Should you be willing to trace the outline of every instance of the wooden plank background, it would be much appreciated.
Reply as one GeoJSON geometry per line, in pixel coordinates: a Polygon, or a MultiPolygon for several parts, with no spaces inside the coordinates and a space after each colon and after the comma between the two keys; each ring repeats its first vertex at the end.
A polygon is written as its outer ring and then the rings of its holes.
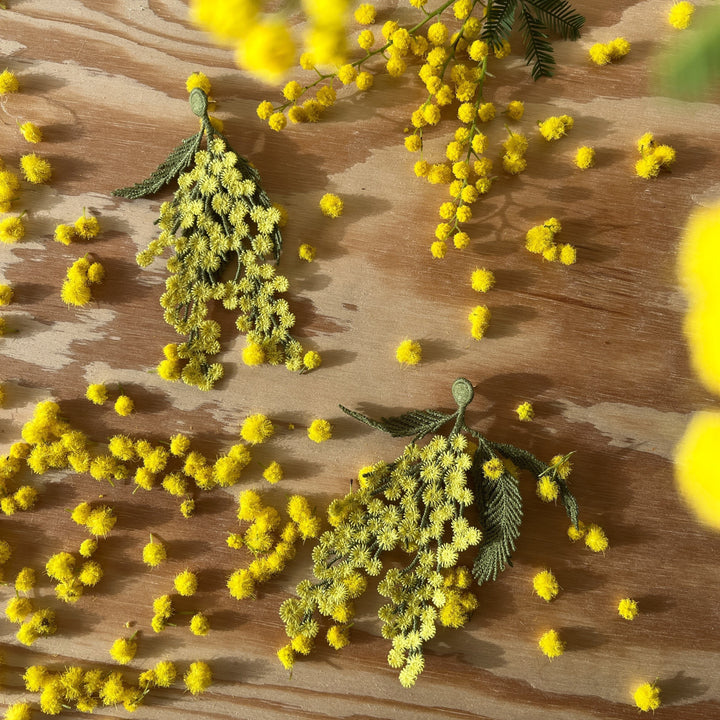
{"type": "MultiPolygon", "coordinates": [[[[277,425],[276,436],[255,453],[245,484],[199,497],[197,516],[185,521],[172,498],[159,491],[133,495],[127,484],[112,488],[81,475],[53,473],[27,479],[42,490],[36,511],[0,518],[0,535],[14,547],[5,580],[25,564],[41,569],[50,553],[75,549],[84,536],[65,511],[81,501],[102,499],[116,509],[119,523],[97,553],[107,576],[74,606],[55,603],[48,579],[40,580],[37,595],[57,609],[59,632],[27,649],[14,640],[15,626],[0,619],[3,660],[0,702],[25,698],[20,675],[27,665],[110,664],[107,649],[129,621],[141,633],[134,671],[163,659],[210,662],[216,682],[200,699],[176,687],[151,693],[139,718],[473,718],[555,720],[636,718],[633,687],[657,678],[665,703],[655,717],[694,720],[720,718],[719,536],[697,525],[674,491],[671,456],[691,411],[718,404],[691,374],[681,328],[684,304],[673,274],[679,233],[691,208],[711,202],[720,190],[720,109],[713,103],[683,103],[654,95],[648,79],[653,57],[678,37],[666,21],[670,0],[575,1],[588,23],[579,43],[557,43],[557,78],[532,83],[518,53],[497,69],[486,94],[499,105],[522,98],[527,112],[519,127],[531,136],[526,174],[501,177],[476,210],[469,249],[433,261],[428,250],[444,190],[416,179],[401,140],[411,112],[425,98],[416,78],[380,76],[366,97],[347,90],[321,123],[273,133],[254,114],[258,101],[280,96],[235,68],[230,51],[216,47],[188,22],[186,3],[175,0],[11,0],[0,16],[0,62],[18,74],[23,91],[2,101],[0,155],[11,167],[27,149],[15,120],[41,124],[47,140],[36,149],[53,162],[54,178],[48,186],[24,186],[16,210],[27,209],[27,237],[17,245],[0,247],[0,280],[14,286],[16,300],[1,313],[18,332],[2,339],[2,377],[8,400],[0,412],[0,451],[16,441],[36,402],[53,397],[71,423],[100,443],[115,431],[162,440],[178,430],[192,434],[198,447],[213,456],[237,440],[239,423],[251,412],[265,412],[277,425]],[[308,546],[280,578],[262,587],[256,601],[235,602],[223,588],[228,573],[249,558],[226,547],[225,536],[236,528],[234,495],[248,487],[263,489],[262,464],[277,458],[287,477],[268,494],[279,505],[291,493],[309,494],[321,509],[346,491],[359,466],[400,455],[404,442],[381,436],[341,415],[338,402],[377,416],[422,407],[451,408],[450,384],[458,375],[471,379],[477,393],[467,418],[490,437],[527,448],[542,458],[574,450],[573,486],[584,519],[604,526],[612,544],[604,557],[568,542],[563,511],[535,499],[532,479],[524,477],[525,518],[513,569],[478,591],[479,608],[466,629],[439,631],[426,652],[426,670],[413,690],[403,689],[386,663],[387,643],[380,635],[373,592],[364,599],[349,648],[337,653],[321,645],[288,676],[274,656],[285,639],[277,608],[310,569],[308,546]],[[274,367],[245,368],[238,358],[245,341],[233,331],[233,316],[221,313],[226,378],[210,393],[159,380],[151,371],[174,336],[158,306],[165,271],[137,268],[133,257],[152,237],[159,199],[130,202],[110,196],[113,189],[144,178],[197,123],[187,107],[184,80],[195,69],[208,73],[230,143],[258,166],[269,196],[289,209],[282,267],[302,342],[324,355],[323,368],[302,377],[274,367]],[[150,631],[151,598],[170,591],[174,574],[187,566],[199,571],[200,592],[181,607],[208,611],[213,629],[205,639],[192,636],[182,620],[159,636],[150,631]],[[107,278],[87,308],[67,308],[58,296],[67,265],[87,250],[106,266],[107,278]],[[578,264],[570,268],[544,263],[522,249],[525,230],[553,215],[563,222],[562,240],[578,246],[578,264]],[[678,150],[672,171],[649,183],[634,176],[635,141],[646,129],[678,150]],[[103,233],[84,248],[52,242],[54,225],[74,221],[84,208],[99,217],[103,233]],[[89,381],[120,385],[136,402],[137,412],[125,419],[82,398],[89,381]],[[621,63],[597,69],[586,59],[590,44],[622,35],[632,41],[632,51],[621,63]],[[565,112],[577,120],[569,137],[549,146],[534,131],[535,121],[565,112]],[[531,578],[551,566],[564,590],[549,606],[532,594],[531,578]],[[170,561],[149,573],[139,555],[151,531],[168,543],[170,561]],[[486,338],[477,343],[468,334],[467,312],[480,301],[488,303],[493,318],[486,338]],[[554,626],[567,641],[567,654],[551,663],[537,651],[538,635],[554,626]],[[418,368],[400,367],[393,350],[405,336],[420,340],[426,352],[418,368]],[[303,428],[317,416],[333,421],[335,438],[321,446],[308,441],[303,428]],[[494,270],[498,285],[481,301],[468,284],[477,265],[494,270]],[[316,203],[329,190],[345,198],[346,213],[335,221],[321,216],[316,203]],[[582,174],[571,162],[581,143],[597,147],[597,168],[582,174]],[[630,625],[616,615],[617,600],[626,595],[638,599],[642,614],[630,625]],[[519,424],[513,408],[524,399],[536,405],[536,421],[519,424]],[[317,246],[318,258],[311,266],[296,258],[302,241],[317,246]]],[[[454,127],[451,119],[429,134],[430,159],[437,158],[454,127]]],[[[381,3],[380,20],[411,14],[400,0],[381,3]]],[[[504,135],[501,119],[487,131],[495,148],[504,135]]],[[[97,710],[96,717],[126,717],[125,709],[97,710]]],[[[0,590],[3,602],[13,596],[10,583],[0,590]]]]}

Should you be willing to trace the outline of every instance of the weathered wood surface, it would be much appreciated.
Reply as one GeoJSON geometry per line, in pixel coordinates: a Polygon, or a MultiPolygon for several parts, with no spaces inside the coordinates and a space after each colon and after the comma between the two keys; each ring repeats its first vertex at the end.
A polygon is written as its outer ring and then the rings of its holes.
{"type": "MultiPolygon", "coordinates": [[[[351,646],[338,654],[322,645],[289,676],[276,661],[275,650],[286,641],[277,607],[309,569],[308,547],[281,578],[263,587],[256,601],[234,602],[224,589],[226,576],[247,557],[226,547],[225,535],[236,527],[232,492],[199,496],[197,517],[183,520],[173,499],[160,491],[132,496],[129,485],[110,488],[87,477],[57,473],[29,479],[43,490],[37,510],[0,519],[0,534],[15,548],[5,579],[26,564],[40,569],[51,552],[75,548],[84,536],[65,509],[100,496],[116,509],[120,521],[97,554],[107,573],[101,584],[73,606],[57,606],[46,578],[37,591],[58,609],[59,633],[25,650],[14,638],[15,626],[0,620],[4,657],[0,702],[24,698],[20,674],[28,664],[108,663],[108,648],[129,620],[142,632],[134,670],[164,658],[210,661],[217,680],[199,700],[176,688],[152,693],[138,715],[147,718],[521,718],[635,718],[631,694],[637,683],[658,678],[665,704],[655,717],[694,720],[720,717],[719,536],[698,526],[674,492],[671,453],[692,411],[717,402],[691,375],[681,329],[684,304],[673,273],[679,233],[690,209],[709,201],[720,190],[720,108],[711,104],[688,104],[653,96],[647,80],[651,57],[677,37],[665,20],[669,1],[575,2],[588,19],[581,42],[557,45],[558,77],[533,84],[517,56],[488,86],[488,96],[500,105],[515,97],[527,103],[521,128],[532,135],[526,174],[501,178],[476,211],[470,248],[433,262],[428,250],[444,190],[415,179],[402,139],[409,115],[424,97],[415,79],[379,77],[367,98],[349,94],[319,124],[273,133],[254,116],[257,101],[279,94],[250,79],[186,20],[186,6],[177,0],[10,0],[10,10],[0,13],[0,62],[19,74],[24,91],[3,101],[0,154],[11,166],[27,148],[17,132],[16,117],[43,125],[47,141],[37,149],[52,161],[55,177],[47,187],[24,187],[16,208],[28,210],[26,240],[0,249],[0,278],[15,287],[16,301],[1,313],[18,332],[2,339],[2,376],[8,400],[0,412],[0,449],[14,442],[37,401],[54,397],[69,420],[100,443],[115,431],[161,439],[187,430],[210,455],[220,452],[236,439],[239,423],[249,412],[265,412],[278,424],[277,436],[257,452],[243,487],[262,487],[260,462],[279,459],[288,476],[269,494],[279,503],[293,491],[310,494],[320,507],[347,491],[349,480],[367,462],[397,457],[403,445],[342,417],[338,403],[377,415],[424,407],[451,408],[450,382],[462,375],[477,387],[469,419],[493,438],[524,446],[543,458],[575,449],[573,485],[584,518],[606,528],[612,545],[604,557],[567,542],[563,510],[538,502],[529,477],[523,483],[526,513],[513,568],[478,592],[480,607],[466,629],[440,632],[428,646],[425,671],[414,690],[403,690],[388,665],[371,594],[364,600],[351,646]],[[259,168],[269,195],[290,211],[282,262],[301,339],[325,357],[322,369],[302,377],[274,367],[247,368],[238,361],[243,341],[223,316],[226,377],[210,394],[163,382],[149,372],[174,336],[157,303],[165,277],[162,268],[138,269],[133,255],[151,239],[159,201],[114,199],[110,191],[144,177],[196,123],[187,106],[184,79],[195,69],[209,74],[229,139],[259,168]],[[182,623],[157,636],[149,628],[151,598],[171,589],[173,574],[187,566],[200,571],[200,593],[181,605],[208,610],[214,630],[196,639],[182,623]],[[109,275],[88,308],[67,309],[58,298],[65,268],[86,249],[106,266],[109,275]],[[525,230],[552,215],[563,221],[563,240],[577,245],[579,262],[571,269],[541,262],[522,248],[525,230]],[[677,149],[673,172],[650,183],[634,177],[635,140],[646,129],[677,149]],[[485,299],[494,316],[486,340],[469,337],[466,316],[478,299],[469,286],[470,271],[483,264],[496,272],[498,283],[485,299]],[[120,383],[135,400],[138,412],[124,419],[83,399],[88,382],[120,383]],[[101,218],[102,235],[84,248],[52,242],[54,225],[75,220],[84,207],[101,218]],[[613,67],[595,68],[585,59],[589,45],[621,35],[634,43],[629,57],[613,67]],[[576,117],[572,135],[551,147],[532,134],[534,121],[561,112],[576,117]],[[564,592],[549,606],[532,594],[531,577],[545,566],[553,568],[564,592]],[[566,655],[551,663],[536,650],[537,637],[550,626],[559,629],[569,644],[566,655]],[[421,340],[426,358],[418,368],[402,368],[394,361],[394,347],[406,336],[421,340]],[[168,543],[170,561],[150,573],[139,555],[151,531],[168,543]],[[307,439],[303,428],[316,416],[335,423],[335,439],[319,447],[307,439]],[[328,190],[344,197],[347,212],[337,221],[321,217],[316,202],[328,190]],[[581,174],[571,163],[575,148],[586,143],[598,148],[598,168],[581,174]],[[636,597],[643,613],[630,625],[615,614],[623,596],[636,597]],[[512,409],[526,398],[535,404],[537,421],[520,425],[512,409]],[[307,240],[318,247],[318,260],[309,266],[296,258],[296,247],[307,240]]],[[[433,132],[430,147],[439,159],[450,124],[433,132]]],[[[497,120],[488,131],[496,144],[505,132],[497,120]]],[[[98,717],[125,717],[122,708],[95,712],[98,717]]]]}

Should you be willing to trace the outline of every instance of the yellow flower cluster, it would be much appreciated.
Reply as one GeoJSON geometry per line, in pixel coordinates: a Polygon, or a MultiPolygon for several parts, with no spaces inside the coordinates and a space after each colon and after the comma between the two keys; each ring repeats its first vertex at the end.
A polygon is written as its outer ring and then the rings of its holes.
{"type": "Polygon", "coordinates": [[[316,443],[322,443],[332,438],[332,427],[330,422],[324,419],[314,419],[308,428],[307,433],[309,439],[316,443]]]}
{"type": "Polygon", "coordinates": [[[660,689],[655,683],[646,683],[641,684],[634,692],[633,698],[638,709],[645,712],[649,711],[653,711],[657,709],[661,706],[660,689]]]}
{"type": "Polygon", "coordinates": [[[516,407],[516,412],[519,420],[524,422],[528,422],[533,420],[534,416],[534,409],[531,403],[527,401],[525,401],[516,407]]]}
{"type": "Polygon", "coordinates": [[[236,325],[239,331],[247,334],[248,345],[243,351],[243,361],[249,365],[284,363],[292,371],[308,370],[303,361],[304,351],[300,343],[289,334],[296,321],[287,301],[276,296],[287,291],[289,283],[268,260],[269,256],[279,257],[281,239],[279,231],[282,215],[280,209],[271,205],[261,187],[258,173],[247,161],[230,150],[223,138],[213,133],[208,135],[208,148],[195,153],[193,167],[178,177],[178,189],[172,201],[163,203],[160,209],[160,235],[136,256],[138,264],[144,268],[170,247],[175,254],[166,262],[170,275],[160,301],[166,321],[188,339],[184,343],[167,345],[164,350],[165,358],[157,368],[160,376],[168,380],[180,380],[204,390],[210,389],[223,375],[223,365],[210,361],[220,350],[220,324],[207,318],[210,300],[220,301],[227,310],[239,310],[236,325]],[[222,271],[232,258],[237,260],[237,268],[233,279],[224,279],[222,271]]]}
{"type": "Polygon", "coordinates": [[[295,555],[297,540],[317,537],[320,530],[320,520],[313,512],[307,499],[302,496],[293,496],[288,500],[287,513],[290,519],[280,530],[282,523],[280,515],[274,507],[265,505],[257,492],[248,489],[239,496],[237,516],[240,522],[250,522],[244,534],[234,533],[228,538],[228,544],[234,548],[245,547],[256,557],[247,568],[237,568],[226,581],[231,596],[240,601],[255,596],[257,586],[281,572],[295,555]]]}
{"type": "Polygon", "coordinates": [[[586,146],[582,146],[577,150],[574,161],[576,166],[580,169],[584,170],[593,167],[595,163],[595,151],[592,147],[586,146]]]}
{"type": "Polygon", "coordinates": [[[598,43],[592,45],[589,51],[589,57],[594,64],[601,66],[622,58],[629,53],[631,46],[629,42],[623,37],[618,37],[606,44],[598,43]]]}
{"type": "Polygon", "coordinates": [[[566,134],[574,125],[574,119],[566,114],[561,116],[552,116],[538,123],[538,129],[542,137],[548,141],[555,141],[566,135],[566,134]]]}
{"type": "MultiPolygon", "coordinates": [[[[720,229],[720,205],[696,209],[691,215],[684,231],[678,258],[678,274],[688,305],[684,323],[684,332],[689,347],[692,366],[703,384],[714,393],[720,393],[720,337],[718,315],[720,300],[716,278],[720,260],[720,250],[717,240],[720,229]]],[[[675,451],[675,481],[679,493],[701,522],[720,531],[720,467],[717,462],[716,449],[720,440],[720,414],[716,411],[694,412],[675,451]]]]}
{"type": "Polygon", "coordinates": [[[561,223],[555,218],[550,218],[543,223],[527,230],[525,248],[532,253],[541,255],[545,260],[559,262],[564,265],[573,265],[577,260],[576,250],[571,244],[557,244],[554,239],[561,230],[561,223]]]}
{"type": "Polygon", "coordinates": [[[407,446],[402,456],[390,465],[381,462],[362,470],[359,490],[333,501],[328,509],[328,519],[333,529],[322,534],[313,552],[313,572],[317,582],[303,581],[297,586],[297,596],[283,602],[280,611],[290,642],[277,653],[284,667],[291,668],[298,654],[305,655],[311,651],[320,626],[314,617],[315,611],[335,622],[326,635],[328,643],[337,649],[346,645],[355,612],[354,601],[367,589],[367,576],[379,576],[383,570],[380,554],[396,549],[416,558],[403,570],[390,567],[378,585],[379,592],[390,600],[377,613],[384,624],[382,636],[393,641],[388,663],[400,671],[400,682],[405,686],[412,686],[424,667],[421,645],[435,635],[437,623],[457,628],[465,623],[478,603],[468,588],[471,583],[467,569],[456,568],[459,553],[479,543],[482,534],[463,517],[464,508],[473,504],[473,494],[467,483],[466,474],[472,464],[465,438],[436,436],[422,449],[413,444],[407,446]]]}
{"type": "Polygon", "coordinates": [[[470,334],[474,339],[479,340],[483,338],[489,325],[491,314],[487,306],[481,305],[477,305],[469,312],[468,319],[470,323],[470,334]]]}
{"type": "Polygon", "coordinates": [[[137,652],[137,642],[134,636],[130,638],[119,638],[114,641],[109,651],[110,656],[119,664],[126,665],[130,663],[134,658],[137,652]]]}
{"type": "MultiPolygon", "coordinates": [[[[239,66],[265,81],[277,82],[292,68],[296,60],[298,45],[283,10],[277,10],[273,3],[262,0],[192,0],[190,7],[191,19],[201,27],[214,35],[220,43],[234,45],[236,49],[236,60],[239,66]]],[[[305,62],[320,65],[342,63],[346,54],[346,34],[350,3],[346,0],[307,0],[302,4],[309,23],[302,42],[307,58],[305,62]]]]}
{"type": "Polygon", "coordinates": [[[83,215],[78,218],[73,225],[65,224],[60,224],[56,226],[54,234],[54,240],[65,245],[69,245],[76,240],[87,240],[95,238],[100,232],[100,224],[96,217],[86,215],[83,211],[83,215]]]}
{"type": "Polygon", "coordinates": [[[648,132],[640,137],[637,142],[637,148],[640,156],[635,165],[635,171],[637,176],[646,179],[651,179],[657,177],[662,169],[665,169],[675,161],[676,157],[676,152],[671,146],[662,144],[657,144],[652,133],[648,132]]]}
{"type": "Polygon", "coordinates": [[[78,259],[68,268],[66,277],[61,290],[61,298],[66,304],[76,306],[83,306],[89,303],[92,298],[90,285],[102,282],[105,274],[104,267],[98,262],[91,262],[86,256],[78,259]]]}
{"type": "MultiPolygon", "coordinates": [[[[142,705],[146,697],[153,688],[167,688],[172,686],[178,674],[175,664],[167,659],[140,673],[136,684],[127,683],[121,672],[115,671],[109,672],[102,668],[85,668],[78,666],[69,666],[56,673],[44,666],[36,665],[27,667],[23,676],[26,691],[39,694],[39,707],[43,714],[56,715],[68,708],[85,713],[91,713],[98,708],[110,708],[121,704],[129,712],[134,712],[142,705]]],[[[211,682],[212,676],[209,666],[203,662],[196,662],[189,666],[184,678],[186,688],[195,694],[206,689],[211,682]]],[[[15,720],[27,720],[19,715],[15,720]]]]}
{"type": "Polygon", "coordinates": [[[630,598],[623,598],[618,605],[618,612],[619,616],[626,620],[634,620],[639,611],[638,604],[636,601],[630,598]]]}

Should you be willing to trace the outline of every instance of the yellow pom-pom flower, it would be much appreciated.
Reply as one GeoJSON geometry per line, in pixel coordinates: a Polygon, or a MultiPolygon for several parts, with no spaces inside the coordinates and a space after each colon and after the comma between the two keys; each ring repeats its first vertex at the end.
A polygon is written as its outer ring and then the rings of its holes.
{"type": "Polygon", "coordinates": [[[315,259],[316,253],[316,248],[309,244],[304,243],[299,246],[298,253],[298,257],[303,260],[309,263],[315,259]]]}
{"type": "Polygon", "coordinates": [[[717,449],[720,445],[720,412],[698,412],[693,415],[675,452],[675,482],[681,496],[700,521],[710,527],[720,530],[720,466],[717,461],[717,449]]]}
{"type": "Polygon", "coordinates": [[[12,244],[17,242],[23,238],[25,234],[25,226],[20,216],[18,217],[14,217],[6,218],[0,221],[0,241],[7,244],[12,244]]]}
{"type": "Polygon", "coordinates": [[[26,122],[19,126],[20,131],[26,141],[34,144],[42,141],[42,132],[38,126],[31,122],[26,122]]]}
{"type": "Polygon", "coordinates": [[[536,574],[533,579],[533,587],[536,594],[548,603],[558,595],[560,588],[554,575],[549,569],[536,574]]]}
{"type": "Polygon", "coordinates": [[[264,479],[271,484],[274,484],[280,481],[283,477],[283,472],[282,468],[278,462],[274,461],[264,470],[263,475],[264,479]]]}
{"type": "Polygon", "coordinates": [[[0,74],[0,97],[4,95],[18,92],[20,88],[19,82],[15,74],[6,69],[0,74]]]}
{"type": "Polygon", "coordinates": [[[197,591],[198,582],[196,574],[189,570],[185,570],[174,577],[174,585],[177,592],[181,595],[186,597],[191,596],[197,591]]]}
{"type": "Polygon", "coordinates": [[[639,611],[638,604],[636,601],[630,598],[623,598],[618,605],[618,612],[619,616],[626,620],[632,620],[637,616],[639,611]]]}
{"type": "Polygon", "coordinates": [[[552,629],[543,634],[538,641],[538,645],[543,654],[551,660],[560,656],[565,652],[565,644],[561,639],[558,632],[552,629]]]}
{"type": "Polygon", "coordinates": [[[208,77],[203,72],[195,72],[188,76],[186,83],[186,89],[189,94],[194,88],[200,88],[207,95],[211,95],[211,83],[208,77]]]}
{"type": "Polygon", "coordinates": [[[516,407],[516,412],[520,421],[527,422],[533,420],[535,414],[534,409],[531,403],[526,401],[516,407]]]}
{"type": "Polygon", "coordinates": [[[245,365],[254,366],[262,365],[266,359],[266,355],[263,347],[255,343],[250,343],[242,350],[242,358],[245,365]]]}
{"type": "Polygon", "coordinates": [[[322,357],[318,352],[314,351],[307,351],[303,357],[303,366],[308,370],[313,370],[318,368],[322,363],[322,357]]]}
{"type": "Polygon", "coordinates": [[[577,167],[583,170],[593,167],[595,163],[595,151],[592,147],[586,146],[582,146],[577,150],[574,162],[577,167]]]}
{"type": "Polygon", "coordinates": [[[674,28],[682,30],[688,28],[695,10],[694,4],[685,0],[680,1],[682,2],[675,2],[669,12],[668,17],[668,21],[674,28]]]}
{"type": "Polygon", "coordinates": [[[585,543],[588,548],[594,552],[605,552],[609,546],[609,541],[602,528],[596,524],[592,524],[587,527],[585,538],[585,543]]]}
{"type": "Polygon", "coordinates": [[[144,563],[153,568],[158,566],[167,559],[167,551],[165,546],[162,542],[154,540],[151,535],[151,541],[144,546],[142,555],[144,563]]]}
{"type": "Polygon", "coordinates": [[[247,442],[254,444],[261,444],[271,437],[274,433],[274,427],[271,421],[264,414],[253,414],[245,419],[241,427],[240,432],[241,437],[247,442]]]}
{"type": "Polygon", "coordinates": [[[121,416],[128,416],[133,412],[134,408],[134,402],[128,395],[121,394],[117,399],[114,405],[115,412],[121,416]]]}
{"type": "Polygon", "coordinates": [[[654,683],[648,683],[646,682],[638,687],[633,694],[633,698],[636,705],[640,710],[645,712],[649,711],[653,711],[657,709],[661,706],[660,693],[660,688],[654,683]]]}
{"type": "Polygon", "coordinates": [[[107,400],[109,395],[107,387],[104,384],[97,383],[88,385],[86,392],[86,398],[95,404],[100,405],[104,404],[107,400]]]}
{"type": "Polygon", "coordinates": [[[307,433],[309,439],[316,443],[322,443],[332,438],[332,427],[328,420],[322,419],[314,419],[308,428],[307,433]]]}
{"type": "Polygon", "coordinates": [[[49,181],[52,175],[52,168],[49,162],[45,159],[39,157],[33,153],[21,157],[20,162],[21,169],[26,179],[33,184],[43,184],[49,181]]]}
{"type": "Polygon", "coordinates": [[[400,364],[409,365],[417,365],[422,359],[422,349],[420,343],[409,339],[404,339],[396,349],[396,359],[400,364]]]}
{"type": "Polygon", "coordinates": [[[118,663],[122,665],[129,664],[135,657],[137,650],[137,643],[134,639],[120,638],[114,641],[109,651],[112,658],[118,663]]]}
{"type": "Polygon", "coordinates": [[[76,220],[74,224],[74,228],[77,235],[81,238],[87,240],[96,237],[100,232],[100,224],[96,217],[90,216],[84,214],[76,220]]]}
{"type": "Polygon", "coordinates": [[[294,665],[294,652],[291,644],[287,644],[280,649],[277,653],[277,657],[285,669],[290,670],[294,665]]]}
{"type": "Polygon", "coordinates": [[[471,286],[474,291],[484,293],[489,291],[495,285],[495,276],[491,271],[485,268],[478,268],[471,274],[471,286]]]}
{"type": "Polygon", "coordinates": [[[183,681],[187,690],[193,695],[197,695],[206,691],[212,683],[212,673],[208,664],[201,661],[196,661],[191,664],[188,670],[183,677],[183,681]]]}
{"type": "Polygon", "coordinates": [[[326,193],[321,199],[319,203],[320,208],[323,215],[333,218],[339,217],[343,212],[344,208],[344,204],[341,198],[334,194],[326,193]]]}
{"type": "Polygon", "coordinates": [[[193,634],[197,636],[207,636],[210,630],[210,624],[208,618],[202,613],[197,613],[191,618],[190,629],[193,634]]]}

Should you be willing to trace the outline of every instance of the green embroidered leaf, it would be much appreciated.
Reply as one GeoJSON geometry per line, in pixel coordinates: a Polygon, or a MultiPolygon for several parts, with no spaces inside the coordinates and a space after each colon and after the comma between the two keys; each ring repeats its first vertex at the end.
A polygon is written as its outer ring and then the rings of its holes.
{"type": "Polygon", "coordinates": [[[394,437],[405,437],[414,436],[415,441],[426,435],[434,432],[451,419],[455,417],[455,414],[450,415],[433,410],[413,411],[398,416],[376,420],[340,405],[341,410],[353,418],[374,428],[390,434],[394,437]]]}
{"type": "Polygon", "coordinates": [[[145,180],[132,186],[121,188],[113,191],[113,195],[134,199],[154,194],[180,174],[192,161],[194,156],[198,149],[204,132],[200,132],[186,139],[172,151],[166,160],[145,180]]]}
{"type": "Polygon", "coordinates": [[[533,6],[536,10],[536,15],[543,25],[552,29],[564,39],[577,40],[580,36],[580,31],[585,21],[584,17],[575,11],[567,0],[523,0],[524,4],[533,6]]]}
{"type": "Polygon", "coordinates": [[[481,495],[479,506],[483,516],[482,522],[484,535],[471,571],[479,584],[496,579],[497,575],[508,565],[512,566],[510,558],[515,548],[515,541],[519,535],[522,518],[522,503],[517,480],[505,472],[498,480],[492,481],[486,480],[482,481],[479,491],[481,495]]]}

